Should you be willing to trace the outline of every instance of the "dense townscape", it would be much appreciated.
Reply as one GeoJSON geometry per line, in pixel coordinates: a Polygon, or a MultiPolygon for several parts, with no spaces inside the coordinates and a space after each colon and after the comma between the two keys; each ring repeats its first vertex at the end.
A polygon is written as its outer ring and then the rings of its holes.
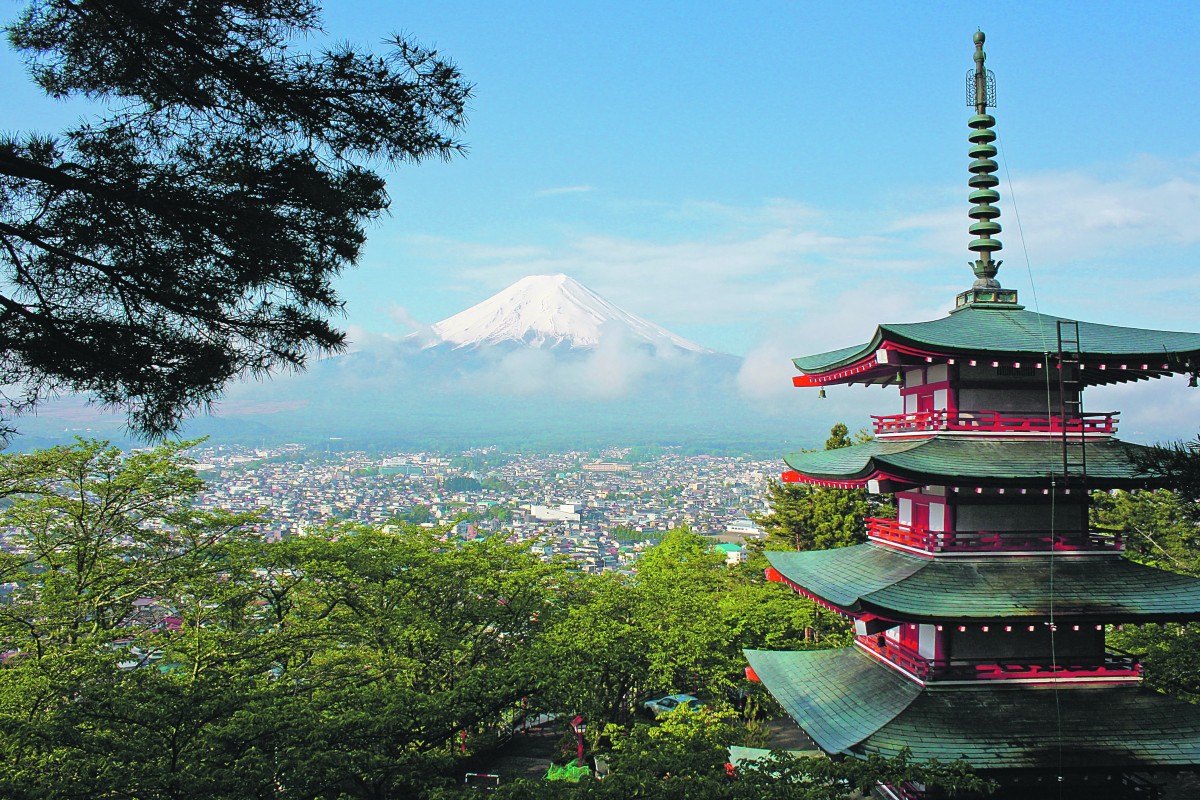
{"type": "MultiPolygon", "coordinates": [[[[349,522],[382,526],[399,522],[451,528],[456,536],[469,539],[505,531],[513,542],[534,541],[544,556],[565,555],[577,561],[583,571],[619,570],[665,532],[683,525],[730,545],[758,532],[747,515],[765,510],[764,486],[778,464],[744,457],[684,456],[670,450],[643,455],[622,447],[596,453],[504,454],[493,448],[475,449],[456,455],[424,453],[382,453],[315,451],[296,444],[262,449],[233,446],[200,447],[191,453],[209,487],[198,503],[203,508],[262,512],[258,530],[268,540],[300,535],[331,523],[349,522]]],[[[730,559],[738,558],[739,550],[730,546],[730,559]]]]}

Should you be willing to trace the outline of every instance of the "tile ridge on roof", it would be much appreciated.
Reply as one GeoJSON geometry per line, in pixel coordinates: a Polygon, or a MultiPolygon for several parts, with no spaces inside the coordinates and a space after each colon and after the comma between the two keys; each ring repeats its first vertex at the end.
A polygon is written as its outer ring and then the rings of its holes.
{"type": "Polygon", "coordinates": [[[792,359],[794,365],[800,370],[806,372],[820,372],[829,370],[844,363],[851,363],[874,351],[872,345],[879,333],[869,341],[863,343],[820,353],[797,357],[792,359]],[[809,364],[808,368],[804,364],[809,364]]]}

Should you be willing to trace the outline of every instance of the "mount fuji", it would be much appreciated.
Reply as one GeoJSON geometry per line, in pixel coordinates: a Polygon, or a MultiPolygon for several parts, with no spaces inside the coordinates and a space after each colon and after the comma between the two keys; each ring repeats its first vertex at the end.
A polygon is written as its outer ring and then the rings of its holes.
{"type": "Polygon", "coordinates": [[[455,349],[521,345],[538,348],[592,349],[614,338],[659,352],[717,355],[715,351],[677,335],[611,303],[568,275],[529,275],[482,302],[430,326],[426,347],[444,343],[455,349]]]}

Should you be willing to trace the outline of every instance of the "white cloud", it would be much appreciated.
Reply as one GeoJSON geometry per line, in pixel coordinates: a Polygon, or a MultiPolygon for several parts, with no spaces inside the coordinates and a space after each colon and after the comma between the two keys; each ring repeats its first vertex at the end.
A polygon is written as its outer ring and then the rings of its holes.
{"type": "MultiPolygon", "coordinates": [[[[1192,163],[1143,160],[1125,166],[1118,174],[1105,176],[1090,172],[1056,171],[1015,177],[1011,186],[1000,184],[1003,233],[1000,237],[1012,259],[1021,248],[1021,233],[1034,263],[1071,262],[1112,255],[1113,250],[1147,252],[1167,246],[1189,246],[1200,243],[1200,228],[1194,224],[1200,209],[1200,175],[1192,163]]],[[[966,197],[961,204],[926,210],[894,220],[887,230],[920,234],[919,241],[932,250],[948,253],[964,252],[969,239],[966,197]]]]}
{"type": "Polygon", "coordinates": [[[1194,439],[1200,429],[1200,389],[1188,388],[1186,376],[1176,376],[1168,379],[1093,388],[1085,393],[1085,411],[1121,411],[1118,434],[1122,440],[1147,443],[1194,439]]]}
{"type": "Polygon", "coordinates": [[[543,197],[570,194],[588,193],[594,191],[594,187],[587,185],[572,185],[568,186],[547,188],[539,190],[534,193],[534,197],[543,197]]]}
{"type": "MultiPolygon", "coordinates": [[[[966,190],[958,197],[941,187],[916,187],[905,193],[904,209],[888,211],[860,207],[848,212],[825,211],[794,199],[774,198],[750,205],[692,200],[675,204],[625,202],[587,227],[556,228],[552,238],[492,244],[425,237],[409,243],[471,304],[526,275],[565,272],[620,306],[711,347],[747,354],[783,330],[796,353],[839,347],[867,336],[875,322],[932,319],[950,310],[955,294],[971,284],[966,190]]],[[[1020,291],[1025,305],[1035,308],[1030,273],[1045,312],[1123,324],[1182,329],[1195,328],[1191,312],[1200,284],[1200,275],[1187,267],[1200,259],[1200,169],[1195,160],[1171,161],[1142,158],[1105,172],[1059,171],[1016,176],[1014,187],[1001,186],[1005,249],[1001,282],[1020,291]],[[1018,235],[1013,195],[1020,204],[1025,246],[1018,235]],[[1119,296],[1123,317],[1113,317],[1111,307],[1119,296]],[[1026,245],[1033,265],[1027,270],[1023,253],[1026,245]]]]}

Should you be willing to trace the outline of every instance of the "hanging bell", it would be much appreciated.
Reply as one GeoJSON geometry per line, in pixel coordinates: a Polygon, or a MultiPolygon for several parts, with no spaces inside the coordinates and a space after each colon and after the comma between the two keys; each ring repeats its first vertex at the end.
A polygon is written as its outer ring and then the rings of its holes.
{"type": "MultiPolygon", "coordinates": [[[[818,399],[826,399],[826,392],[824,388],[820,388],[818,395],[818,399]]],[[[1193,375],[1193,386],[1195,379],[1193,375]]]]}
{"type": "Polygon", "coordinates": [[[1188,384],[1189,388],[1197,388],[1198,382],[1198,372],[1192,372],[1189,376],[1188,384]]]}

